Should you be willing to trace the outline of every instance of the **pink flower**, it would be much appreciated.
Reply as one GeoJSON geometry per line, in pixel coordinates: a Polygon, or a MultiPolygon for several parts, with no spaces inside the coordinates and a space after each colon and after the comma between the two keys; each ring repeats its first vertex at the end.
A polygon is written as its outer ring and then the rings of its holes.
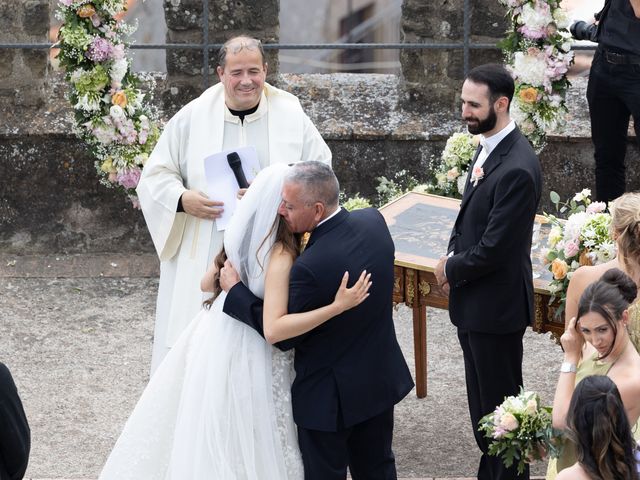
{"type": "Polygon", "coordinates": [[[74,0],[60,0],[60,3],[65,6],[71,6],[74,0]]]}
{"type": "Polygon", "coordinates": [[[99,37],[95,37],[88,49],[86,53],[86,57],[95,62],[102,62],[110,58],[112,50],[112,44],[104,38],[99,37]]]}
{"type": "Polygon", "coordinates": [[[565,244],[564,249],[565,258],[570,258],[576,255],[579,251],[579,247],[578,243],[575,239],[570,241],[569,241],[565,244]]]}
{"type": "Polygon", "coordinates": [[[138,168],[131,168],[129,169],[125,169],[117,174],[117,180],[119,184],[128,189],[132,189],[137,186],[141,175],[141,170],[138,168]]]}
{"type": "Polygon", "coordinates": [[[124,58],[125,55],[124,50],[124,44],[118,44],[112,47],[111,54],[112,58],[116,60],[124,58]]]}
{"type": "Polygon", "coordinates": [[[484,176],[484,172],[481,166],[474,166],[472,171],[471,182],[475,188],[475,185],[476,187],[478,183],[484,176]]]}
{"type": "Polygon", "coordinates": [[[586,213],[589,214],[594,214],[602,212],[606,209],[606,203],[604,202],[592,202],[586,209],[586,213]]]}

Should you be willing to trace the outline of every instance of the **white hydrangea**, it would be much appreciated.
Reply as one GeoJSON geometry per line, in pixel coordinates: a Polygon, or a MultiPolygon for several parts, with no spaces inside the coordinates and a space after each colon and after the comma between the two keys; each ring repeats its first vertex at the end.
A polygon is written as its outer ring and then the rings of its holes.
{"type": "Polygon", "coordinates": [[[554,10],[553,18],[556,24],[559,29],[568,29],[572,22],[572,19],[570,18],[565,10],[561,8],[558,8],[554,10]]]}
{"type": "Polygon", "coordinates": [[[553,21],[550,13],[550,9],[539,8],[535,8],[530,4],[525,4],[522,8],[518,23],[526,26],[532,29],[544,28],[553,21]]]}
{"type": "Polygon", "coordinates": [[[514,56],[514,69],[521,82],[534,86],[543,86],[545,81],[545,74],[547,66],[544,57],[536,55],[529,55],[522,52],[516,52],[514,56]]]}

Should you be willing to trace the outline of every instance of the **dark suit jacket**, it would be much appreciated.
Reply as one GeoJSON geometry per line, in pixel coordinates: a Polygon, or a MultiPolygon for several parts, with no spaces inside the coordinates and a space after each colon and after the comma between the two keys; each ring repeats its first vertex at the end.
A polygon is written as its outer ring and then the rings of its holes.
{"type": "MultiPolygon", "coordinates": [[[[394,278],[394,245],[382,215],[375,208],[349,212],[343,210],[313,231],[306,249],[294,263],[290,275],[289,312],[294,313],[307,311],[332,303],[344,272],[349,271],[351,286],[364,269],[372,273],[371,295],[360,305],[330,320],[304,335],[279,343],[278,347],[284,350],[294,348],[296,377],[292,389],[293,415],[297,425],[304,428],[331,432],[354,425],[386,411],[402,399],[413,388],[413,382],[396,338],[392,317],[392,294],[394,278]]],[[[224,304],[224,312],[247,324],[262,334],[262,300],[255,296],[240,282],[230,290],[224,304]]]]}
{"type": "Polygon", "coordinates": [[[0,480],[15,480],[22,479],[27,468],[30,449],[30,432],[25,413],[12,377],[8,369],[4,364],[0,362],[0,480]]]}
{"type": "Polygon", "coordinates": [[[541,194],[541,172],[538,159],[528,141],[516,128],[499,143],[483,164],[484,176],[475,187],[467,181],[459,213],[452,231],[448,251],[455,253],[446,262],[446,276],[450,285],[449,310],[452,323],[462,329],[493,334],[512,333],[523,329],[532,322],[534,297],[530,254],[533,222],[541,194]]]}

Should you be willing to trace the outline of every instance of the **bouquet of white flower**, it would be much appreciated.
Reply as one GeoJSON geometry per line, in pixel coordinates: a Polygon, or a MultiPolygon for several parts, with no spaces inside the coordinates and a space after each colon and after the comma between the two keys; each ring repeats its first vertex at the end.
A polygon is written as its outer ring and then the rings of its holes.
{"type": "Polygon", "coordinates": [[[432,179],[428,184],[428,192],[449,197],[457,198],[461,198],[470,163],[476,150],[479,141],[478,137],[468,133],[456,132],[447,140],[446,145],[439,159],[432,160],[431,165],[434,175],[432,179]]]}
{"type": "Polygon", "coordinates": [[[603,202],[591,202],[590,197],[591,193],[590,189],[584,189],[567,202],[561,203],[559,195],[555,192],[551,192],[550,197],[556,208],[561,213],[569,212],[569,216],[566,221],[548,213],[543,213],[552,226],[548,239],[547,248],[545,257],[548,262],[548,267],[554,277],[549,286],[551,293],[550,303],[559,300],[560,305],[555,314],[559,317],[564,310],[566,301],[566,291],[573,272],[582,265],[593,265],[606,262],[616,257],[616,248],[615,243],[610,236],[611,215],[605,211],[607,205],[603,202]]]}
{"type": "Polygon", "coordinates": [[[516,396],[506,397],[503,403],[496,407],[495,411],[483,417],[479,423],[479,430],[485,433],[486,437],[491,438],[488,454],[501,457],[506,467],[511,467],[515,462],[519,473],[524,472],[525,465],[535,460],[540,460],[548,456],[557,457],[559,453],[558,447],[555,441],[558,432],[553,429],[552,425],[551,406],[542,406],[538,394],[521,389],[520,393],[516,396]]]}

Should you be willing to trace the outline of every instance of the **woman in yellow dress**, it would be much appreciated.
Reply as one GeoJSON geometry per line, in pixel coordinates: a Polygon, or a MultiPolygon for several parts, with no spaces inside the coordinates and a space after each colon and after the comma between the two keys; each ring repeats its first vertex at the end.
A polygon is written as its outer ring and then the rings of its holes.
{"type": "MultiPolygon", "coordinates": [[[[635,300],[638,291],[635,281],[619,269],[610,269],[597,281],[586,287],[577,305],[577,315],[570,319],[561,340],[564,351],[564,361],[561,368],[553,404],[553,421],[554,427],[562,430],[566,429],[566,420],[570,402],[576,385],[584,378],[591,375],[606,375],[616,384],[631,425],[636,424],[640,416],[640,356],[633,346],[627,329],[629,322],[629,305],[635,300]]],[[[555,479],[557,472],[572,465],[576,462],[575,450],[571,442],[565,441],[564,450],[559,459],[550,461],[547,473],[547,480],[555,479]]]]}

